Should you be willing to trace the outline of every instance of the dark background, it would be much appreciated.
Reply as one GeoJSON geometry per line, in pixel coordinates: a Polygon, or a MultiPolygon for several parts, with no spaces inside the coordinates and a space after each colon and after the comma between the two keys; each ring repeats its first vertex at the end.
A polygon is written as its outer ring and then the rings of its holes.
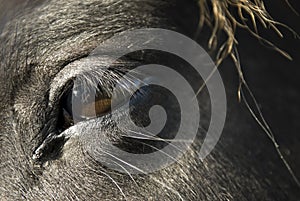
{"type": "MultiPolygon", "coordinates": [[[[281,38],[273,32],[260,29],[260,34],[275,44],[275,45],[289,53],[293,59],[293,62],[287,59],[272,49],[265,47],[249,34],[245,31],[239,30],[237,34],[237,38],[239,42],[238,48],[242,65],[244,70],[244,74],[250,87],[258,101],[265,118],[269,124],[280,146],[281,151],[294,170],[299,180],[300,178],[300,40],[295,38],[291,32],[284,27],[278,26],[280,30],[284,34],[284,38],[281,38]]],[[[266,8],[274,19],[287,25],[300,35],[300,17],[293,13],[284,0],[277,0],[275,1],[265,1],[266,8]]],[[[297,0],[290,0],[291,5],[300,13],[300,2],[297,0]]],[[[267,137],[259,138],[257,139],[268,141],[267,137]]],[[[255,149],[255,143],[252,148],[255,149]]],[[[227,66],[225,64],[222,68],[227,66]]]]}

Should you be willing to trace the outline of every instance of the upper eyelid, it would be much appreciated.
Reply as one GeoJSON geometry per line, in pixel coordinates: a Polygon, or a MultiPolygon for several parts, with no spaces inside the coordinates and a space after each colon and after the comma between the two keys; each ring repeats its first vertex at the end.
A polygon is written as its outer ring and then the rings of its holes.
{"type": "Polygon", "coordinates": [[[76,79],[76,77],[84,75],[84,73],[97,69],[99,73],[106,71],[108,68],[105,64],[109,63],[108,62],[108,58],[103,57],[95,59],[95,60],[91,59],[91,57],[87,57],[79,60],[77,60],[71,63],[66,66],[55,76],[50,85],[49,98],[49,102],[50,106],[53,106],[53,104],[56,104],[60,97],[64,92],[65,88],[69,81],[70,82],[71,82],[76,79]],[[99,64],[104,64],[100,68],[99,64]],[[93,65],[97,64],[97,66],[93,65]]]}
{"type": "MultiPolygon", "coordinates": [[[[77,76],[84,76],[85,73],[92,71],[99,73],[104,72],[110,69],[114,68],[115,71],[121,73],[125,73],[136,66],[140,65],[144,62],[143,55],[138,55],[126,57],[123,57],[116,59],[113,54],[109,53],[106,55],[101,55],[96,52],[91,52],[89,55],[80,59],[73,61],[61,69],[52,80],[49,91],[49,105],[51,106],[54,104],[56,104],[65,91],[64,90],[68,82],[75,80],[77,76]]],[[[111,74],[111,80],[117,78],[112,75],[118,75],[118,73],[114,73],[116,74],[111,74]]],[[[109,80],[109,77],[106,77],[106,80],[109,80]]],[[[96,78],[99,79],[99,77],[96,78]]]]}

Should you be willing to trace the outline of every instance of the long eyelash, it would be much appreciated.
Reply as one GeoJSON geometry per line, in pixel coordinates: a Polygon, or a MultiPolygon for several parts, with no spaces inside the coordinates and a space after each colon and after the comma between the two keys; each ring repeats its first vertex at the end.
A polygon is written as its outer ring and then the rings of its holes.
{"type": "MultiPolygon", "coordinates": [[[[86,71],[83,73],[76,76],[76,84],[79,85],[84,88],[83,92],[82,97],[85,97],[94,92],[98,94],[110,97],[112,96],[113,90],[117,81],[121,79],[126,73],[130,71],[130,68],[126,67],[122,67],[124,68],[113,68],[99,69],[86,71]]],[[[120,87],[121,92],[120,90],[118,93],[125,94],[125,92],[134,93],[139,87],[137,83],[142,83],[143,81],[138,78],[134,76],[126,76],[126,79],[124,84],[120,87]]],[[[132,72],[138,75],[139,73],[132,70],[132,72]]],[[[125,64],[129,65],[128,63],[125,64]]],[[[117,64],[120,65],[120,63],[117,64]]]]}

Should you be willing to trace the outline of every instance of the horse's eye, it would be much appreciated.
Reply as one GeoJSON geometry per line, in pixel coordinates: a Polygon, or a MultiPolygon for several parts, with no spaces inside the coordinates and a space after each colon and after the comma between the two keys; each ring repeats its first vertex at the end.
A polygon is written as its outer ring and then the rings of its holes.
{"type": "Polygon", "coordinates": [[[82,121],[102,116],[110,112],[111,108],[111,98],[107,94],[102,92],[92,93],[84,91],[79,87],[75,88],[73,87],[68,90],[65,93],[62,97],[61,102],[61,126],[65,129],[71,126],[76,122],[82,121]]]}
{"type": "Polygon", "coordinates": [[[91,103],[89,103],[82,105],[80,113],[83,117],[87,117],[88,118],[93,116],[95,112],[96,116],[100,116],[106,113],[110,110],[111,104],[111,99],[103,97],[102,99],[95,100],[95,102],[91,103]]]}
{"type": "MultiPolygon", "coordinates": [[[[141,90],[136,91],[140,86],[142,82],[138,79],[132,78],[131,80],[127,80],[123,82],[119,82],[116,85],[116,80],[111,80],[108,82],[101,80],[97,83],[90,83],[85,80],[78,79],[79,81],[74,82],[65,92],[62,96],[60,100],[60,112],[59,127],[64,130],[77,123],[91,119],[94,119],[108,114],[111,112],[112,102],[112,95],[114,92],[114,107],[120,107],[127,101],[128,97],[128,93],[125,93],[125,91],[133,91],[133,97],[130,98],[130,102],[133,104],[138,101],[142,101],[146,94],[145,87],[141,90]]],[[[143,81],[144,84],[147,81],[143,81]]]]}

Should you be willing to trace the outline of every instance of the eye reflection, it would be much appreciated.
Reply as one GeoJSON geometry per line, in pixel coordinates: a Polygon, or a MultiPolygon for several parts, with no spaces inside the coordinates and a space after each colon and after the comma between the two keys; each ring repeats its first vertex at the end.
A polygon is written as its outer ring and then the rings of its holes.
{"type": "Polygon", "coordinates": [[[96,114],[96,116],[100,116],[110,111],[111,105],[111,99],[107,98],[103,98],[103,99],[96,100],[94,103],[90,103],[83,105],[82,104],[81,112],[82,116],[87,117],[93,117],[94,114],[96,114]]]}
{"type": "Polygon", "coordinates": [[[97,93],[95,97],[93,95],[86,94],[84,95],[73,89],[69,89],[63,97],[62,100],[62,113],[64,125],[65,126],[62,127],[67,128],[71,126],[75,123],[74,118],[78,121],[82,121],[102,116],[110,112],[111,108],[111,98],[101,93],[97,93]]]}
{"type": "Polygon", "coordinates": [[[64,94],[61,99],[61,126],[64,130],[78,122],[85,121],[91,119],[100,117],[106,115],[111,112],[112,101],[111,99],[113,91],[117,98],[115,101],[120,108],[126,101],[128,97],[124,97],[127,95],[122,90],[135,91],[133,99],[133,102],[137,102],[141,101],[143,97],[147,95],[146,90],[138,90],[140,85],[141,85],[142,81],[136,78],[137,79],[133,78],[125,83],[119,83],[121,86],[121,90],[111,90],[114,88],[115,82],[112,82],[101,86],[102,80],[97,84],[92,84],[88,85],[80,83],[73,83],[69,88],[64,94]]]}

